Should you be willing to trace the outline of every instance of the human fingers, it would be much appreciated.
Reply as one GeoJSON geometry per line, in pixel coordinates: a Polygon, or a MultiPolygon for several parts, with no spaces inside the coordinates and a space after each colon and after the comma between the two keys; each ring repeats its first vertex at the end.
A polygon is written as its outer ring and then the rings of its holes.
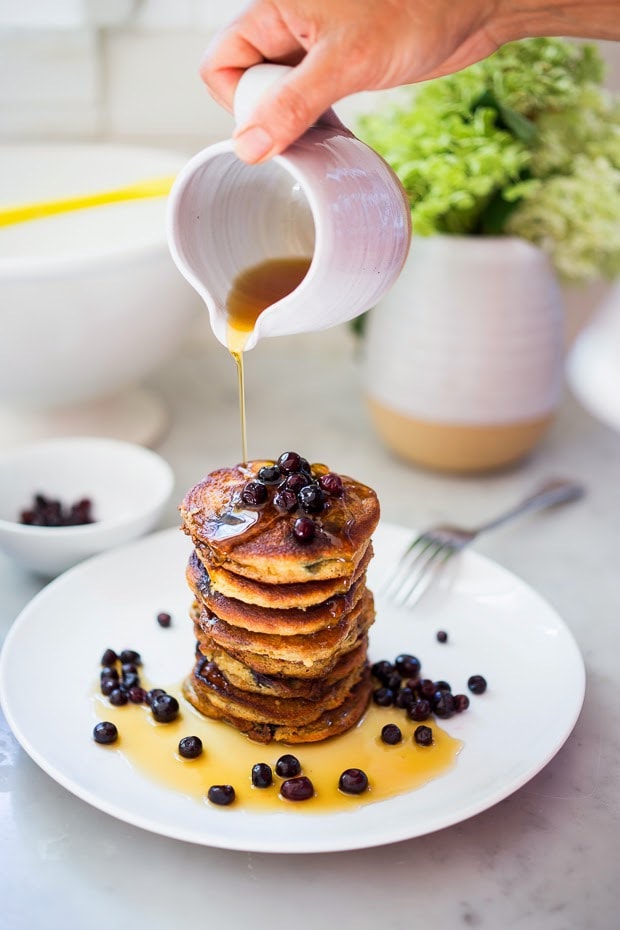
{"type": "Polygon", "coordinates": [[[263,161],[282,151],[303,134],[336,101],[367,86],[368,82],[361,71],[351,66],[344,68],[338,50],[339,44],[330,38],[315,44],[297,66],[263,95],[247,122],[236,129],[234,136],[236,153],[242,160],[252,163],[263,161]]]}
{"type": "Polygon", "coordinates": [[[200,74],[209,91],[216,101],[232,111],[234,93],[238,82],[244,71],[256,64],[266,61],[296,65],[306,52],[280,14],[276,6],[258,0],[244,14],[218,33],[208,46],[200,63],[200,74]]]}

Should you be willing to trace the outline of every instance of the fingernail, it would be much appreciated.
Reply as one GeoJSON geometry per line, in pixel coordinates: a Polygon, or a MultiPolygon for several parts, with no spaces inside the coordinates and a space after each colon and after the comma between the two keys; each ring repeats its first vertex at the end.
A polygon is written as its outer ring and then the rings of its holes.
{"type": "Polygon", "coordinates": [[[272,149],[274,144],[272,138],[266,130],[259,126],[253,126],[242,132],[234,137],[236,155],[243,160],[249,162],[256,162],[267,155],[272,149]]]}

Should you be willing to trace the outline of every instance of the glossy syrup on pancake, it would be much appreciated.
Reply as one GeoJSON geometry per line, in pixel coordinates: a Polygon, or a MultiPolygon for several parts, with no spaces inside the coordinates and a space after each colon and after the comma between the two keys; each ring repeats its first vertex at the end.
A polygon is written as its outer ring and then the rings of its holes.
{"type": "MultiPolygon", "coordinates": [[[[286,560],[298,568],[298,576],[288,579],[294,581],[352,575],[364,553],[379,516],[379,507],[374,490],[342,474],[342,493],[338,496],[327,496],[320,512],[312,514],[317,538],[301,547],[291,535],[291,526],[298,514],[281,510],[275,504],[276,487],[269,488],[267,499],[257,508],[247,507],[243,501],[243,492],[248,483],[256,478],[262,466],[276,464],[272,461],[258,461],[213,471],[187,493],[180,508],[184,521],[184,529],[193,539],[199,556],[209,569],[228,564],[239,575],[249,574],[239,561],[260,565],[257,575],[247,575],[268,581],[269,563],[275,566],[274,559],[286,560]]],[[[318,481],[330,471],[324,464],[312,464],[312,481],[318,481]]]]}
{"type": "Polygon", "coordinates": [[[247,446],[245,392],[243,354],[249,333],[253,331],[257,318],[263,311],[296,289],[307,273],[311,259],[304,257],[289,257],[268,260],[244,270],[233,281],[227,300],[227,345],[237,367],[241,429],[242,461],[247,462],[247,446]]]}

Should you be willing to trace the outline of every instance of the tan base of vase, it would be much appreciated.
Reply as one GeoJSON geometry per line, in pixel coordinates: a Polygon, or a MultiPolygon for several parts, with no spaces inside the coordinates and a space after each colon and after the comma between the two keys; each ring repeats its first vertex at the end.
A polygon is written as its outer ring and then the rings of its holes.
{"type": "Polygon", "coordinates": [[[369,397],[368,402],[371,416],[377,432],[387,446],[404,459],[431,469],[462,473],[487,471],[507,466],[521,459],[532,449],[548,428],[553,418],[552,414],[534,419],[506,425],[471,425],[436,423],[413,418],[395,412],[369,397]]]}

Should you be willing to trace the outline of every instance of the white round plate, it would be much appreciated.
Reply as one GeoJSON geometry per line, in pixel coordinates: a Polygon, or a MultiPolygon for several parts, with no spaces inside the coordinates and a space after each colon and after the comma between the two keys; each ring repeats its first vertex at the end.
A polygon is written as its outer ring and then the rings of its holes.
{"type": "MultiPolygon", "coordinates": [[[[501,801],[533,777],[559,750],[576,722],[584,698],[585,669],[573,637],[555,611],[520,579],[474,552],[465,552],[450,573],[409,612],[377,601],[377,619],[371,631],[370,658],[374,661],[406,652],[417,654],[424,664],[463,692],[470,674],[484,674],[490,686],[484,695],[472,698],[469,710],[441,723],[446,730],[464,743],[453,770],[412,792],[340,813],[306,814],[293,808],[280,813],[256,813],[241,809],[214,809],[159,785],[125,763],[119,753],[102,753],[91,737],[94,719],[91,697],[101,655],[107,646],[140,649],[151,680],[180,681],[193,663],[194,641],[191,622],[184,622],[191,598],[183,576],[190,543],[179,530],[168,530],[84,562],[47,586],[26,606],[8,634],[0,659],[0,699],[9,724],[24,749],[53,779],[90,804],[122,820],[162,835],[209,846],[249,851],[303,853],[364,848],[420,836],[464,820],[501,801]],[[153,619],[160,610],[172,612],[176,622],[164,630],[153,619]],[[442,628],[449,632],[448,644],[438,644],[435,633],[442,628]]],[[[369,571],[369,586],[374,589],[412,536],[411,530],[383,523],[374,536],[375,557],[369,571]]]]}

